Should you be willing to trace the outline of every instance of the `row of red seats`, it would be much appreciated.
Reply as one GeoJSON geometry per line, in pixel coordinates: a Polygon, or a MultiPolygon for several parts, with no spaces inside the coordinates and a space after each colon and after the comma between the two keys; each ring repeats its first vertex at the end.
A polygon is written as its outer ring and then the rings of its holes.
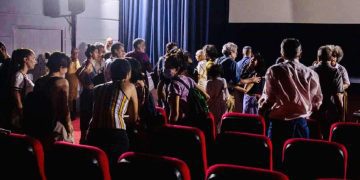
{"type": "MultiPolygon", "coordinates": [[[[311,132],[310,138],[315,140],[306,140],[301,157],[292,155],[292,150],[295,146],[295,155],[300,153],[296,152],[304,146],[292,144],[302,144],[296,140],[290,140],[286,141],[283,147],[282,161],[284,172],[294,177],[301,177],[306,174],[309,177],[342,177],[348,175],[349,178],[360,179],[360,172],[356,170],[360,165],[360,144],[357,139],[360,138],[360,124],[344,122],[339,122],[332,125],[330,137],[329,141],[325,140],[319,140],[322,138],[319,125],[316,120],[308,120],[309,127],[311,132]],[[317,163],[311,163],[313,159],[318,159],[317,163]],[[349,157],[349,161],[347,163],[347,157],[349,157]],[[308,164],[307,166],[303,167],[304,164],[308,164]],[[289,159],[284,157],[293,157],[289,159]],[[331,164],[326,162],[332,161],[331,164]],[[322,167],[319,164],[323,163],[322,167]]],[[[207,160],[212,161],[207,164],[216,164],[221,163],[243,165],[267,169],[272,170],[273,165],[272,154],[273,153],[272,142],[265,135],[265,121],[261,116],[255,115],[236,113],[227,113],[223,115],[221,122],[221,132],[218,136],[213,130],[209,130],[199,127],[205,134],[206,139],[214,139],[214,146],[210,148],[207,141],[207,153],[211,150],[211,154],[207,160]]],[[[213,123],[213,118],[208,118],[203,124],[209,124],[213,123]]]]}
{"type": "MultiPolygon", "coordinates": [[[[104,151],[95,147],[83,145],[76,145],[63,142],[56,142],[52,148],[45,155],[40,141],[25,135],[10,133],[10,134],[0,134],[1,154],[0,153],[1,161],[1,176],[10,179],[37,179],[41,180],[50,179],[72,179],[107,180],[111,179],[109,166],[107,157],[104,151]]],[[[189,168],[185,162],[179,159],[171,157],[131,152],[126,152],[119,159],[118,164],[114,169],[113,179],[147,179],[188,180],[193,179],[189,168]]],[[[262,169],[223,164],[219,164],[213,166],[207,170],[207,179],[230,179],[235,176],[240,177],[267,179],[287,179],[286,176],[280,173],[262,169]]],[[[183,127],[177,127],[180,129],[193,130],[197,131],[191,128],[183,127]]]]}
{"type": "MultiPolygon", "coordinates": [[[[237,130],[225,131],[216,137],[213,155],[210,163],[208,161],[205,134],[197,128],[172,125],[166,125],[152,134],[149,139],[151,146],[144,152],[152,155],[145,155],[146,157],[155,158],[154,160],[136,160],[130,156],[144,156],[138,153],[125,153],[120,159],[116,171],[120,173],[112,174],[113,179],[137,179],[136,176],[159,179],[187,179],[184,177],[191,177],[191,179],[226,179],[226,174],[239,177],[244,176],[236,165],[258,167],[256,168],[244,168],[251,171],[255,171],[259,168],[266,172],[272,172],[272,148],[271,141],[262,134],[258,135],[250,133],[233,132],[237,130]],[[162,168],[171,167],[168,175],[156,168],[161,166],[163,164],[162,168]],[[151,164],[156,158],[163,159],[157,164],[151,164]],[[235,164],[233,165],[218,165],[218,164],[235,164]],[[209,163],[215,165],[208,168],[209,163]],[[168,162],[171,158],[175,162],[168,162]]],[[[3,134],[0,139],[1,173],[5,177],[15,177],[13,179],[19,179],[25,174],[29,174],[27,179],[74,179],[110,179],[108,162],[105,153],[99,149],[91,146],[73,145],[61,142],[57,142],[53,148],[44,157],[42,147],[38,141],[24,135],[8,134],[3,134]]],[[[356,155],[359,151],[357,138],[360,132],[358,124],[344,123],[333,124],[330,141],[343,143],[347,148],[337,143],[317,140],[293,139],[287,141],[284,145],[283,156],[284,172],[292,178],[308,179],[313,178],[345,178],[348,170],[349,175],[356,179],[356,170],[351,174],[351,168],[355,169],[359,162],[356,155]],[[349,163],[346,162],[349,157],[349,163]]],[[[244,177],[249,176],[254,173],[249,174],[244,177]]]]}
{"type": "MultiPolygon", "coordinates": [[[[196,128],[180,126],[166,125],[157,135],[162,136],[156,138],[158,142],[156,146],[158,151],[151,153],[156,155],[148,155],[130,152],[124,154],[119,158],[119,163],[114,172],[113,179],[139,179],[142,177],[161,179],[193,179],[227,179],[237,177],[257,177],[264,176],[262,179],[269,176],[279,176],[279,179],[286,179],[282,174],[271,170],[271,168],[261,168],[241,167],[234,165],[218,165],[228,162],[221,162],[221,158],[215,165],[209,168],[207,167],[205,141],[203,133],[196,128]],[[174,138],[171,143],[167,140],[174,138]]],[[[57,142],[52,149],[47,152],[44,159],[44,154],[41,143],[37,140],[25,135],[11,134],[2,134],[0,140],[1,148],[0,152],[1,160],[1,173],[3,177],[10,177],[10,179],[20,179],[24,177],[30,179],[110,179],[110,175],[108,162],[106,154],[101,150],[95,147],[82,145],[75,145],[62,142],[57,142]]],[[[346,148],[340,144],[318,140],[294,139],[290,139],[284,144],[283,159],[286,174],[293,178],[299,179],[320,178],[346,178],[347,161],[348,157],[346,148]]],[[[254,166],[251,162],[260,161],[262,157],[258,158],[252,153],[247,154],[242,151],[238,151],[237,154],[232,154],[233,159],[238,159],[243,166],[254,166]],[[253,161],[247,161],[248,158],[253,161]]],[[[222,139],[227,139],[230,144],[232,138],[237,141],[236,136],[243,140],[250,141],[245,139],[246,136],[255,138],[259,136],[235,132],[227,132],[222,139]]],[[[271,164],[271,155],[267,154],[269,161],[267,161],[271,164]]],[[[331,137],[335,138],[336,130],[331,137]]],[[[271,141],[268,148],[271,152],[271,141]]]]}

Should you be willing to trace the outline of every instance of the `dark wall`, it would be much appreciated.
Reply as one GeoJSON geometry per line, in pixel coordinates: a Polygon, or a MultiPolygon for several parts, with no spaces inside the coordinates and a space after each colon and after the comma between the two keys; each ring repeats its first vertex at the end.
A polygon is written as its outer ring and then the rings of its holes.
{"type": "Polygon", "coordinates": [[[360,77],[360,49],[358,41],[360,40],[360,24],[305,24],[283,23],[228,23],[228,0],[213,0],[211,11],[209,42],[217,45],[218,49],[221,50],[221,46],[226,42],[231,41],[235,43],[241,48],[246,45],[249,45],[262,54],[267,62],[267,66],[273,64],[278,56],[280,56],[280,44],[283,39],[289,37],[293,37],[298,39],[301,41],[303,49],[303,54],[301,60],[305,65],[310,65],[316,58],[317,49],[322,45],[329,44],[333,44],[340,45],[343,49],[345,55],[341,63],[343,65],[347,68],[350,77],[360,77]]]}

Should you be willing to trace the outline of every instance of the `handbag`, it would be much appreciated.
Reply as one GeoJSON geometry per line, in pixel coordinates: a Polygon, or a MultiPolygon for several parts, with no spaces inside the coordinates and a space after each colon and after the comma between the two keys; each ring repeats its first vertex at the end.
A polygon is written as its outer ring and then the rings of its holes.
{"type": "Polygon", "coordinates": [[[74,143],[74,139],[73,135],[68,133],[65,127],[61,122],[57,121],[56,124],[56,125],[53,131],[55,135],[55,141],[63,141],[71,143],[74,143]]]}

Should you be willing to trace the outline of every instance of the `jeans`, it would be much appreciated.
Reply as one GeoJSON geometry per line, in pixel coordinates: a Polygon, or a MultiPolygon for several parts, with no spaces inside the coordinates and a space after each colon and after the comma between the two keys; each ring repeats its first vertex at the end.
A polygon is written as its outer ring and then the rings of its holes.
{"type": "Polygon", "coordinates": [[[309,134],[310,134],[306,119],[304,118],[299,118],[288,121],[280,120],[276,120],[270,119],[270,122],[268,132],[268,137],[273,140],[274,138],[276,139],[281,137],[286,139],[293,138],[309,138],[309,134]],[[281,136],[279,137],[276,136],[281,136]]]}
{"type": "Polygon", "coordinates": [[[270,119],[270,121],[268,131],[268,136],[271,140],[273,145],[274,168],[278,170],[281,169],[281,157],[283,146],[286,140],[290,139],[291,138],[309,138],[310,132],[307,124],[307,120],[304,118],[298,118],[288,121],[282,120],[270,119]]]}

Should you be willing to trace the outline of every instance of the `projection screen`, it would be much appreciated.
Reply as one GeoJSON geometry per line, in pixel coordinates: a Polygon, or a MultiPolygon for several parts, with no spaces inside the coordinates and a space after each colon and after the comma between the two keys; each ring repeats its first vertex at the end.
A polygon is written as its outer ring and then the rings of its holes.
{"type": "Polygon", "coordinates": [[[360,24],[360,0],[348,0],[344,1],[338,0],[229,0],[229,22],[232,23],[305,23],[328,24],[360,24]]]}

